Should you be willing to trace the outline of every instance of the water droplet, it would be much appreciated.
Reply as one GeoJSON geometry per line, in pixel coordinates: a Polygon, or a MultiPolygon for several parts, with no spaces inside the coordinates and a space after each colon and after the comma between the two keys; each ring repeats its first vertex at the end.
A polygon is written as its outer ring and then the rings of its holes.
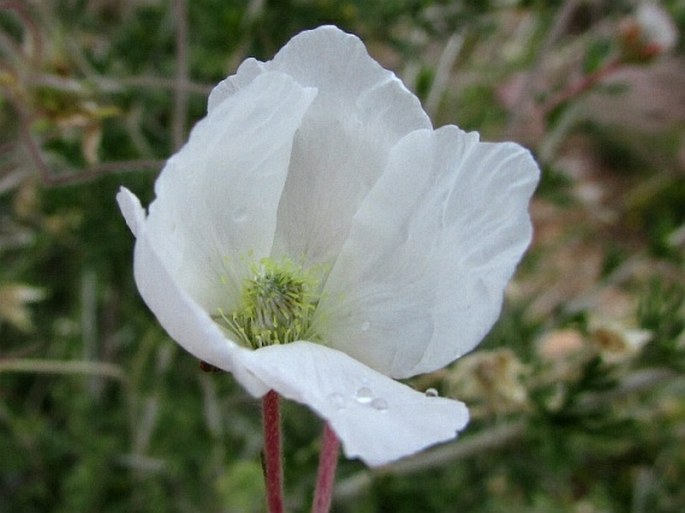
{"type": "Polygon", "coordinates": [[[439,395],[438,391],[434,388],[429,388],[425,391],[425,395],[428,397],[438,397],[439,395]]]}
{"type": "Polygon", "coordinates": [[[371,323],[368,321],[364,321],[361,325],[361,331],[365,332],[369,330],[371,326],[371,323]]]}
{"type": "Polygon", "coordinates": [[[328,398],[336,409],[340,410],[344,409],[346,405],[346,401],[344,396],[342,394],[338,393],[331,393],[328,397],[328,398]]]}
{"type": "Polygon", "coordinates": [[[371,401],[371,407],[379,411],[384,411],[388,409],[388,404],[386,400],[382,398],[376,398],[371,401]]]}
{"type": "Polygon", "coordinates": [[[367,387],[361,387],[356,391],[355,398],[359,403],[366,404],[372,402],[373,396],[371,389],[367,387]]]}
{"type": "Polygon", "coordinates": [[[240,223],[244,222],[247,218],[247,212],[246,208],[241,207],[236,209],[235,209],[232,216],[234,222],[240,223]]]}

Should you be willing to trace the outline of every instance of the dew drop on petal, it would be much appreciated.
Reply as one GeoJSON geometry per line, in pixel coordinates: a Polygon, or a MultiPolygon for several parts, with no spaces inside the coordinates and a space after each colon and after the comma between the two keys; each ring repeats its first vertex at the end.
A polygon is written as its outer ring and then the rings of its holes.
{"type": "Polygon", "coordinates": [[[425,395],[428,397],[438,397],[439,393],[438,392],[435,388],[429,388],[425,391],[425,395]]]}
{"type": "Polygon", "coordinates": [[[365,332],[369,330],[371,326],[371,323],[368,321],[364,321],[361,325],[361,331],[365,332]]]}
{"type": "Polygon", "coordinates": [[[370,403],[373,399],[373,395],[371,389],[367,387],[361,387],[356,391],[355,398],[359,403],[364,404],[370,403]]]}
{"type": "Polygon", "coordinates": [[[247,218],[247,211],[245,208],[241,207],[236,209],[235,209],[232,215],[233,221],[239,223],[240,223],[244,222],[247,218]]]}
{"type": "Polygon", "coordinates": [[[344,409],[346,405],[346,401],[344,396],[342,394],[335,392],[337,393],[333,393],[329,394],[328,398],[329,400],[333,405],[336,409],[340,410],[344,409]]]}
{"type": "Polygon", "coordinates": [[[374,398],[371,402],[371,407],[379,411],[384,411],[388,409],[388,404],[386,400],[382,398],[374,398]]]}

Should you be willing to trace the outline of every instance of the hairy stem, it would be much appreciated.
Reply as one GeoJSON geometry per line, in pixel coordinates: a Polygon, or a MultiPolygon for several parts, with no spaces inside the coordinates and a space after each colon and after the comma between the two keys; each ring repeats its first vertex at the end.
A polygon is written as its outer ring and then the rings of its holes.
{"type": "Polygon", "coordinates": [[[336,435],[326,422],[324,429],[322,442],[314,501],[312,507],[312,513],[328,513],[330,509],[331,504],[340,443],[336,435]]]}
{"type": "Polygon", "coordinates": [[[279,395],[271,389],[263,398],[264,459],[264,472],[266,488],[268,513],[284,513],[282,461],[280,415],[279,406],[279,395]]]}

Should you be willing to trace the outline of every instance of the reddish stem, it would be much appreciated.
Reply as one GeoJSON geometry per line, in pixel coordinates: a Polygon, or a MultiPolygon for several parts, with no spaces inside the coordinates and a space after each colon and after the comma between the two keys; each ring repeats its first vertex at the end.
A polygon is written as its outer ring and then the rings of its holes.
{"type": "Polygon", "coordinates": [[[263,398],[262,406],[263,410],[264,452],[264,468],[268,513],[284,513],[281,437],[279,402],[279,395],[271,389],[263,398]]]}
{"type": "Polygon", "coordinates": [[[623,62],[619,59],[613,59],[608,62],[593,72],[584,76],[579,80],[571,84],[565,89],[546,103],[543,108],[544,113],[547,114],[563,103],[583,93],[591,88],[599,82],[622,68],[623,62]]]}
{"type": "Polygon", "coordinates": [[[315,494],[312,509],[312,513],[328,513],[330,509],[331,504],[340,443],[335,433],[326,422],[324,429],[323,436],[315,494]]]}

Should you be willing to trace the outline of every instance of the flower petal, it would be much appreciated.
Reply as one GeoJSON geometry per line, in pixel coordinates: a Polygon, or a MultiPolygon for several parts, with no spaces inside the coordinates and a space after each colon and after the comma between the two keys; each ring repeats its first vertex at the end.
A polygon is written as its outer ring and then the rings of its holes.
{"type": "Polygon", "coordinates": [[[401,379],[442,367],[473,348],[489,330],[499,314],[504,289],[531,237],[532,230],[527,210],[529,200],[538,179],[538,168],[527,151],[517,145],[480,143],[476,133],[466,134],[452,125],[435,131],[418,131],[409,135],[394,148],[387,169],[355,216],[352,229],[326,285],[320,309],[329,344],[385,374],[401,379]]]}
{"type": "Polygon", "coordinates": [[[246,270],[246,257],[253,252],[256,259],[270,254],[276,225],[277,208],[287,174],[294,134],[316,94],[315,89],[302,87],[285,74],[271,72],[262,74],[248,85],[219,104],[195,126],[186,145],[169,160],[156,183],[155,189],[157,197],[150,206],[147,228],[151,243],[171,276],[209,312],[216,313],[219,307],[230,311],[235,305],[246,270]]]}
{"type": "Polygon", "coordinates": [[[362,42],[355,36],[347,34],[334,27],[328,26],[300,34],[292,39],[275,57],[268,67],[290,74],[303,85],[316,87],[319,93],[307,114],[295,139],[289,173],[280,206],[274,253],[301,255],[308,264],[334,261],[347,235],[353,215],[386,166],[390,148],[402,137],[413,130],[432,127],[418,100],[393,73],[384,69],[369,56],[362,42]]]}
{"type": "Polygon", "coordinates": [[[241,355],[250,351],[229,340],[220,328],[202,308],[181,288],[165,266],[155,249],[148,230],[149,226],[144,223],[145,214],[137,197],[123,187],[117,195],[117,201],[129,225],[136,223],[134,233],[137,238],[134,255],[134,277],[141,295],[160,323],[171,337],[189,352],[198,358],[226,371],[233,373],[238,381],[254,396],[260,396],[268,391],[268,387],[244,368],[240,361],[241,355]]]}
{"type": "Polygon", "coordinates": [[[248,86],[256,77],[266,71],[264,67],[264,63],[253,58],[248,58],[240,65],[235,74],[228,77],[216,85],[210,93],[208,100],[208,112],[210,112],[224,100],[244,87],[248,86]]]}
{"type": "Polygon", "coordinates": [[[352,217],[368,192],[385,168],[389,151],[398,140],[413,130],[431,127],[431,123],[417,99],[392,72],[384,69],[369,56],[363,43],[355,36],[345,33],[333,26],[324,26],[294,36],[271,61],[264,63],[251,59],[244,62],[235,75],[227,78],[214,89],[210,97],[210,109],[238,91],[261,73],[271,70],[288,74],[303,86],[317,88],[318,94],[302,123],[295,140],[288,178],[279,209],[274,255],[288,254],[301,257],[305,264],[330,263],[335,259],[347,235],[352,217]]]}
{"type": "Polygon", "coordinates": [[[436,397],[428,397],[369,368],[341,352],[311,342],[296,342],[286,345],[265,347],[244,356],[245,364],[268,385],[285,397],[307,405],[329,422],[341,441],[347,458],[359,457],[370,466],[377,466],[414,453],[428,446],[454,438],[468,421],[468,411],[462,402],[436,397]]]}
{"type": "Polygon", "coordinates": [[[116,197],[120,209],[129,228],[135,237],[138,237],[139,232],[143,229],[146,218],[146,214],[138,198],[127,189],[125,187],[121,187],[119,192],[116,197]]]}

